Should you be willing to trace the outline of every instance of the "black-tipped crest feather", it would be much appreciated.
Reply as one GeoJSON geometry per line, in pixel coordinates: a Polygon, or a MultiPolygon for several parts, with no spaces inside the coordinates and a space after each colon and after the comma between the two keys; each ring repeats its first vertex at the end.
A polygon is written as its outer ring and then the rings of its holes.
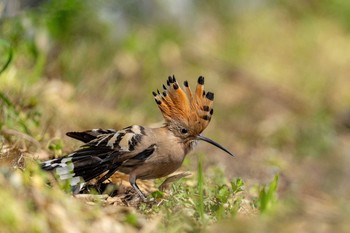
{"type": "Polygon", "coordinates": [[[174,75],[168,77],[167,81],[167,85],[171,88],[166,90],[170,92],[163,96],[162,100],[159,99],[157,95],[155,98],[157,103],[164,117],[167,122],[179,122],[189,128],[191,128],[191,133],[198,134],[202,132],[207,126],[210,120],[210,116],[203,116],[203,111],[208,112],[212,107],[214,96],[213,92],[205,92],[204,87],[205,80],[203,76],[198,77],[195,93],[192,92],[187,81],[184,82],[184,90],[179,86],[174,75]]]}

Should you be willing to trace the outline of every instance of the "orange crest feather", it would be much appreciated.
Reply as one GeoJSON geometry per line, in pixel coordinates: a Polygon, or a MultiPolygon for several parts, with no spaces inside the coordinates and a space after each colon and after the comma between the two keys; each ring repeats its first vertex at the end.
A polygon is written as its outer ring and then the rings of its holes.
{"type": "Polygon", "coordinates": [[[163,85],[164,92],[160,93],[158,89],[157,92],[153,92],[153,94],[160,110],[167,123],[175,122],[179,122],[187,126],[191,130],[193,134],[199,134],[206,128],[210,121],[213,113],[213,109],[212,107],[214,98],[214,94],[210,92],[205,93],[204,88],[204,77],[200,76],[198,79],[195,93],[192,93],[187,81],[184,82],[184,91],[179,85],[175,77],[176,76],[169,76],[167,82],[167,86],[163,85]]]}

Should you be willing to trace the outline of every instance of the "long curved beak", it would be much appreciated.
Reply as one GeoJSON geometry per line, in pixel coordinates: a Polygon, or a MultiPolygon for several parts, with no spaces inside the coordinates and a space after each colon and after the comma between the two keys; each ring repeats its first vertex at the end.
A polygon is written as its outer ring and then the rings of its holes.
{"type": "Polygon", "coordinates": [[[236,156],[235,155],[219,144],[212,140],[202,135],[198,135],[196,138],[197,140],[201,140],[211,144],[219,148],[227,153],[232,156],[236,156]]]}

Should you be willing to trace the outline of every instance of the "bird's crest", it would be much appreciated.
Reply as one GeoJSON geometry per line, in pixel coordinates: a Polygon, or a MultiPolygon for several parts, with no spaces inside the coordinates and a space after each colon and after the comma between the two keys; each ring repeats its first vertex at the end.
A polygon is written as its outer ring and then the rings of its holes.
{"type": "Polygon", "coordinates": [[[167,85],[163,85],[163,91],[153,92],[155,100],[165,119],[167,124],[177,122],[185,125],[190,130],[192,135],[198,135],[206,128],[210,121],[213,113],[212,104],[213,106],[214,94],[211,92],[205,92],[204,87],[204,77],[200,76],[198,79],[196,89],[193,94],[186,80],[184,83],[184,90],[180,87],[174,75],[168,77],[167,85]]]}

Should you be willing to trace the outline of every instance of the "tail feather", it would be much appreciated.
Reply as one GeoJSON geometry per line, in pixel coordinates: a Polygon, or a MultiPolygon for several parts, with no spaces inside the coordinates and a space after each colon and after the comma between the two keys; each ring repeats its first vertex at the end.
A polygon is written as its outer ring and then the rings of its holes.
{"type": "Polygon", "coordinates": [[[63,180],[70,179],[76,177],[80,177],[86,182],[101,175],[104,172],[109,170],[109,164],[103,163],[101,159],[97,157],[92,156],[88,158],[83,158],[78,160],[72,161],[72,157],[67,156],[60,159],[56,159],[47,161],[42,164],[42,169],[49,171],[55,170],[56,173],[62,181],[63,180]]]}
{"type": "Polygon", "coordinates": [[[87,171],[85,170],[84,174],[81,175],[83,176],[85,181],[89,181],[99,176],[108,170],[108,166],[106,165],[102,166],[100,166],[90,170],[91,171],[87,171]]]}
{"type": "Polygon", "coordinates": [[[116,162],[115,159],[130,149],[140,140],[143,128],[138,126],[133,126],[120,131],[116,131],[112,129],[95,129],[82,132],[68,132],[67,135],[85,143],[80,149],[66,156],[46,161],[42,163],[42,169],[55,172],[61,180],[70,180],[70,183],[75,193],[78,193],[84,183],[104,175],[98,182],[102,182],[109,177],[116,171],[117,171],[122,162],[116,162]],[[126,136],[127,142],[122,140],[125,135],[133,136],[130,140],[126,136]],[[123,150],[124,146],[128,148],[128,150],[123,150]],[[122,141],[124,144],[120,145],[118,144],[122,141]]]}
{"type": "Polygon", "coordinates": [[[116,170],[119,165],[107,163],[104,159],[109,154],[104,151],[100,154],[94,150],[89,150],[84,148],[67,156],[43,162],[41,166],[45,170],[50,171],[54,170],[55,172],[61,180],[70,180],[70,183],[73,188],[74,192],[79,192],[84,183],[98,177],[107,171],[108,175],[111,169],[116,170]]]}
{"type": "Polygon", "coordinates": [[[74,167],[74,172],[78,173],[79,169],[88,169],[91,167],[95,167],[101,164],[102,161],[103,160],[98,157],[90,156],[86,157],[81,157],[78,159],[72,159],[72,163],[74,167]]]}

